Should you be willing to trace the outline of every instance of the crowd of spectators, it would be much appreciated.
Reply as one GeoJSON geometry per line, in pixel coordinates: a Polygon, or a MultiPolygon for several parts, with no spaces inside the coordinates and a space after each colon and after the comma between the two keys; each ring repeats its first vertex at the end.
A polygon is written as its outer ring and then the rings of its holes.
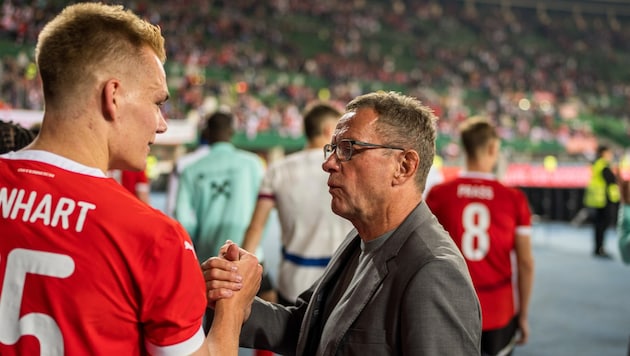
{"type": "MultiPolygon", "coordinates": [[[[225,0],[221,1],[187,0],[158,2],[138,0],[125,5],[161,26],[167,40],[167,74],[173,98],[165,110],[170,119],[184,119],[208,108],[208,101],[231,107],[238,119],[240,129],[252,137],[261,131],[274,130],[284,135],[300,135],[300,109],[312,99],[333,98],[341,104],[370,89],[401,90],[418,97],[435,109],[439,117],[442,154],[452,155],[448,141],[462,118],[475,114],[488,114],[498,123],[502,137],[508,141],[556,142],[566,149],[578,153],[593,148],[593,134],[589,125],[578,119],[585,114],[629,121],[630,73],[626,66],[630,53],[630,18],[565,11],[546,12],[539,9],[511,8],[485,5],[467,6],[464,1],[368,0],[307,2],[298,0],[225,0]]],[[[25,50],[1,57],[0,76],[0,105],[18,108],[41,109],[42,101],[33,60],[32,46],[42,25],[63,6],[63,1],[27,1],[5,0],[0,20],[0,40],[24,46],[25,50]]]]}

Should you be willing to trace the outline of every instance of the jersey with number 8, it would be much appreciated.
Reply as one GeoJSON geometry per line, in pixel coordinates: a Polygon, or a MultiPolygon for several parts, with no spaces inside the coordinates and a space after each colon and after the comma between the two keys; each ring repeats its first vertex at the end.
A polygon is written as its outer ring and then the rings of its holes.
{"type": "Polygon", "coordinates": [[[425,200],[440,222],[451,235],[465,258],[480,301],[482,312],[483,329],[488,330],[505,326],[513,317],[515,312],[512,283],[512,265],[511,254],[515,246],[515,237],[517,233],[529,234],[531,227],[531,216],[527,198],[520,190],[504,186],[489,175],[475,174],[465,174],[453,180],[433,187],[425,200]]]}
{"type": "Polygon", "coordinates": [[[0,355],[85,355],[89,354],[138,355],[149,353],[182,354],[196,350],[203,341],[201,321],[206,305],[204,281],[189,238],[179,224],[141,202],[114,181],[99,171],[45,152],[25,151],[0,157],[0,355]]]}

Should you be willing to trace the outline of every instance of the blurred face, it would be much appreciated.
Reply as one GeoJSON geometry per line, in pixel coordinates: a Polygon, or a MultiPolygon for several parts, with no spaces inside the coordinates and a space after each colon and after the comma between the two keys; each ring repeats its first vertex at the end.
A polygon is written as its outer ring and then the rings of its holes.
{"type": "Polygon", "coordinates": [[[121,126],[119,131],[120,137],[119,146],[112,158],[110,168],[116,168],[138,170],[144,169],[151,145],[155,142],[156,134],[166,132],[167,126],[161,107],[168,98],[168,92],[165,73],[162,64],[152,51],[147,48],[144,54],[146,65],[142,68],[138,68],[133,75],[121,80],[118,114],[121,126]]]}
{"type": "Polygon", "coordinates": [[[608,161],[612,161],[614,155],[612,150],[607,150],[603,152],[602,155],[603,158],[608,161]]]}
{"type": "MultiPolygon", "coordinates": [[[[391,181],[395,167],[394,156],[399,151],[383,148],[371,148],[354,145],[351,159],[347,161],[340,160],[334,152],[323,163],[322,168],[329,174],[328,185],[332,200],[331,205],[333,212],[353,222],[359,221],[368,222],[383,209],[383,203],[387,201],[389,194],[389,190],[392,186],[391,181]]],[[[354,140],[378,144],[388,144],[376,135],[374,128],[378,115],[370,108],[363,108],[353,112],[346,113],[339,121],[334,132],[331,142],[334,146],[342,140],[354,140]]]]}

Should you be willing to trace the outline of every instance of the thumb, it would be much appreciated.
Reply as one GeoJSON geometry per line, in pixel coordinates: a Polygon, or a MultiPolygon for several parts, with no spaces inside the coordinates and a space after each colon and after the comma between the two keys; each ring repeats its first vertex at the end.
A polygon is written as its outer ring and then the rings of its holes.
{"type": "Polygon", "coordinates": [[[225,258],[230,261],[237,261],[240,259],[239,256],[239,249],[238,245],[234,244],[231,244],[228,248],[225,254],[225,258]]]}

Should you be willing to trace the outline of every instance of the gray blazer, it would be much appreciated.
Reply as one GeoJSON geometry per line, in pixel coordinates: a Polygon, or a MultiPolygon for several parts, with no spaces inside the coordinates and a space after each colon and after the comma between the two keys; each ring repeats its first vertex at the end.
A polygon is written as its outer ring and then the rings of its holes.
{"type": "MultiPolygon", "coordinates": [[[[480,355],[481,315],[479,304],[464,260],[455,244],[422,201],[380,248],[346,307],[327,323],[335,329],[330,340],[324,340],[325,347],[316,355],[413,355],[480,355]]],[[[250,317],[242,328],[240,344],[244,347],[270,350],[283,355],[315,355],[321,333],[310,328],[315,315],[320,315],[324,307],[323,291],[336,282],[336,273],[361,244],[357,232],[353,230],[336,252],[320,280],[301,295],[295,307],[284,307],[255,298],[250,317]]]]}

